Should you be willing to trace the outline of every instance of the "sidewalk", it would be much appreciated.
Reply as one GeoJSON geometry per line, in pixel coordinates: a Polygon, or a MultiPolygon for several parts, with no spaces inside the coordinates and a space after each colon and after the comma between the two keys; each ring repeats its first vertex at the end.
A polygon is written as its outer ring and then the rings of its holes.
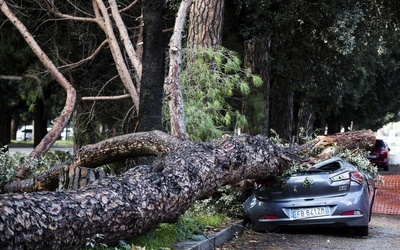
{"type": "Polygon", "coordinates": [[[215,234],[205,235],[197,235],[192,239],[176,243],[173,247],[173,249],[178,250],[211,250],[215,249],[222,244],[227,242],[237,235],[241,234],[244,230],[243,222],[238,222],[226,228],[221,230],[215,234]]]}

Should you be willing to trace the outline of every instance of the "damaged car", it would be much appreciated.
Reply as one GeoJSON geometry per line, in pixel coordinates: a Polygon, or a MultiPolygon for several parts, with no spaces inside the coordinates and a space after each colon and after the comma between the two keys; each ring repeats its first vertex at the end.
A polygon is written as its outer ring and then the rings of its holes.
{"type": "Polygon", "coordinates": [[[287,176],[257,180],[250,196],[243,204],[247,217],[252,228],[257,231],[269,231],[282,228],[295,227],[327,226],[334,227],[353,227],[355,235],[368,236],[373,204],[376,192],[376,186],[375,179],[368,173],[361,171],[355,166],[340,158],[332,158],[314,165],[306,170],[297,172],[287,176]]]}

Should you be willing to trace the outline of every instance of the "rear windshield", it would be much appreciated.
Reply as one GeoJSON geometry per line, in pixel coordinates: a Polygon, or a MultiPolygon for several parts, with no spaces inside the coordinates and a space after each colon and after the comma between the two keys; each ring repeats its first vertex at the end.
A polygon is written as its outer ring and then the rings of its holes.
{"type": "Polygon", "coordinates": [[[383,140],[377,140],[376,139],[375,144],[373,148],[374,149],[376,149],[385,148],[385,144],[383,140]]]}

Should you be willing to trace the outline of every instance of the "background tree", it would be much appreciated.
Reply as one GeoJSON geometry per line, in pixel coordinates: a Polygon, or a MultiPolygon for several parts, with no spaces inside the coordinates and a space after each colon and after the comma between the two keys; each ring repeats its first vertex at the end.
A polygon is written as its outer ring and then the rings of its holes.
{"type": "MultiPolygon", "coordinates": [[[[376,73],[381,70],[386,70],[384,61],[388,51],[387,43],[397,36],[398,32],[391,29],[387,22],[387,18],[381,16],[383,9],[387,10],[397,4],[379,2],[358,4],[352,1],[347,1],[336,3],[325,1],[298,1],[294,3],[285,4],[281,1],[246,1],[241,13],[241,33],[244,39],[250,39],[255,36],[271,37],[271,55],[273,59],[271,67],[271,95],[270,126],[286,139],[297,133],[298,128],[305,125],[304,120],[313,127],[310,131],[327,126],[330,132],[334,132],[343,127],[347,129],[350,120],[354,121],[353,125],[358,128],[370,126],[365,119],[357,120],[359,111],[354,112],[350,118],[345,116],[342,110],[358,110],[358,105],[362,105],[371,97],[371,93],[367,93],[376,83],[376,73]],[[387,31],[377,27],[388,27],[392,32],[390,36],[387,31]],[[322,125],[316,122],[322,120],[322,125]],[[307,117],[312,119],[303,119],[307,117]]],[[[387,84],[380,82],[380,86],[387,84]]]]}
{"type": "Polygon", "coordinates": [[[163,15],[165,8],[165,0],[157,0],[155,1],[147,1],[143,2],[144,39],[143,40],[144,46],[143,51],[144,51],[142,60],[143,68],[140,96],[139,123],[138,131],[162,130],[162,102],[165,71],[164,65],[165,61],[165,55],[163,31],[163,15]]]}
{"type": "Polygon", "coordinates": [[[194,1],[191,7],[189,21],[187,41],[187,46],[191,48],[201,49],[204,48],[211,48],[217,46],[222,45],[222,39],[223,19],[225,7],[225,0],[213,0],[209,1],[194,1]]]}

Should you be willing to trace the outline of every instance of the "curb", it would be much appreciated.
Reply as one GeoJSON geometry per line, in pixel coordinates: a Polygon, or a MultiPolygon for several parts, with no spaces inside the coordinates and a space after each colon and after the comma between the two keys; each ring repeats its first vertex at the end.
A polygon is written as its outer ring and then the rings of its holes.
{"type": "Polygon", "coordinates": [[[215,234],[205,235],[196,235],[193,239],[180,242],[174,244],[173,249],[176,250],[212,250],[221,245],[227,242],[232,239],[236,235],[242,233],[245,229],[243,221],[241,221],[221,230],[215,234]]]}

